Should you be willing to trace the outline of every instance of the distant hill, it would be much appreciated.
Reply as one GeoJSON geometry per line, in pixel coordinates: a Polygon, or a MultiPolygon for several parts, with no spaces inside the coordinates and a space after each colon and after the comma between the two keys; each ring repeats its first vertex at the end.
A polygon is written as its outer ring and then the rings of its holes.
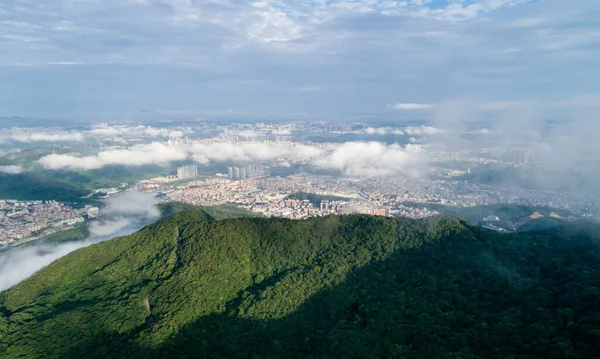
{"type": "Polygon", "coordinates": [[[56,178],[26,172],[19,174],[10,174],[0,173],[0,199],[33,200],[54,200],[62,202],[66,202],[83,203],[88,201],[82,199],[88,192],[56,178]]]}
{"type": "Polygon", "coordinates": [[[470,207],[458,206],[452,206],[440,204],[418,203],[408,202],[404,204],[411,207],[426,208],[465,219],[474,223],[481,224],[485,222],[483,217],[497,216],[499,221],[498,225],[507,229],[516,229],[519,231],[540,230],[549,228],[566,223],[565,219],[573,214],[569,211],[549,207],[521,205],[517,204],[498,204],[474,206],[470,207]]]}
{"type": "Polygon", "coordinates": [[[133,234],[76,251],[44,268],[28,280],[0,294],[0,358],[464,358],[600,358],[600,244],[598,226],[562,227],[548,231],[501,235],[448,216],[417,220],[363,216],[331,216],[298,221],[276,218],[241,218],[217,220],[205,211],[170,207],[173,214],[133,234]]]}

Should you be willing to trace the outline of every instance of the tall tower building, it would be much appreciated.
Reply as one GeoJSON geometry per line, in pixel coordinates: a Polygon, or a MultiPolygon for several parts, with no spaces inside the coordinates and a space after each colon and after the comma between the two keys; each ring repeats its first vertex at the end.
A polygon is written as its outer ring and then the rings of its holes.
{"type": "Polygon", "coordinates": [[[234,176],[233,169],[232,167],[228,167],[228,171],[227,178],[229,179],[233,179],[234,176]]]}
{"type": "Polygon", "coordinates": [[[196,164],[191,164],[193,165],[183,166],[178,168],[177,173],[177,179],[182,180],[194,178],[198,176],[198,169],[196,164]]]}

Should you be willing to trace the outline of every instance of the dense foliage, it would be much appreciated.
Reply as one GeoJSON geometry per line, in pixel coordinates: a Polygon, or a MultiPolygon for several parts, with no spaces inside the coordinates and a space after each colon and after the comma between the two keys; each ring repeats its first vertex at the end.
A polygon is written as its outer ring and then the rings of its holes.
{"type": "Polygon", "coordinates": [[[28,242],[23,245],[53,244],[67,242],[84,240],[90,235],[89,224],[86,222],[69,229],[56,232],[45,236],[35,241],[28,242]]]}
{"type": "Polygon", "coordinates": [[[599,358],[600,354],[600,244],[595,226],[506,235],[491,232],[451,217],[416,220],[362,216],[332,216],[299,221],[271,218],[216,219],[202,210],[176,213],[134,234],[77,251],[48,266],[29,279],[0,295],[0,358],[183,358],[187,357],[304,358],[599,358]]]}
{"type": "Polygon", "coordinates": [[[0,199],[33,200],[54,200],[62,202],[70,202],[81,203],[85,201],[81,198],[89,192],[80,189],[66,182],[56,178],[52,178],[31,173],[11,174],[0,173],[0,199]]]}

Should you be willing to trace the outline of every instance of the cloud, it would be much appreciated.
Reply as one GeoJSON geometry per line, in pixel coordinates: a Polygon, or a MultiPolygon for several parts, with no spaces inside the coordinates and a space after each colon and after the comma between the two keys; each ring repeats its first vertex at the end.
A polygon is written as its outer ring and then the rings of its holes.
{"type": "Polygon", "coordinates": [[[364,130],[364,132],[367,134],[373,134],[384,135],[388,133],[388,130],[384,128],[377,128],[369,127],[364,130]]]}
{"type": "Polygon", "coordinates": [[[85,247],[120,236],[133,233],[158,219],[159,212],[154,205],[158,202],[152,195],[135,192],[127,192],[122,195],[108,200],[106,209],[102,211],[104,218],[100,221],[93,222],[90,226],[90,237],[82,241],[64,243],[60,244],[44,243],[31,243],[27,246],[19,246],[0,252],[0,291],[8,289],[29,277],[42,268],[56,260],[78,249],[85,247]]]}
{"type": "MultiPolygon", "coordinates": [[[[429,1],[302,1],[288,0],[249,2],[239,1],[125,1],[107,0],[101,4],[87,1],[84,6],[61,6],[61,1],[46,3],[43,13],[34,2],[19,2],[20,11],[4,14],[11,27],[0,38],[3,91],[11,96],[0,96],[0,106],[5,113],[57,117],[135,118],[142,111],[155,114],[167,108],[184,109],[190,113],[236,111],[230,117],[271,111],[287,119],[287,114],[302,112],[321,118],[344,117],[357,111],[376,112],[392,118],[383,108],[395,98],[408,99],[416,103],[399,103],[397,108],[405,114],[428,110],[435,99],[473,96],[548,99],[559,93],[569,95],[590,89],[585,84],[600,80],[593,70],[598,54],[597,0],[581,0],[575,8],[560,0],[534,1],[504,0],[451,1],[441,0],[429,1]],[[326,89],[327,100],[316,94],[297,90],[326,89]],[[59,93],[51,85],[60,81],[65,85],[59,93]],[[96,68],[100,65],[100,71],[83,71],[82,67],[96,68]],[[47,64],[81,64],[77,66],[51,66],[47,64]],[[563,69],[566,61],[579,65],[563,69]],[[94,49],[88,44],[104,44],[94,49]],[[35,24],[34,28],[17,24],[35,24]]],[[[163,118],[182,117],[186,115],[164,112],[163,118]]]]}
{"type": "Polygon", "coordinates": [[[388,176],[403,174],[410,175],[419,175],[427,163],[427,159],[421,146],[409,144],[404,147],[398,144],[386,145],[379,142],[348,142],[338,147],[325,157],[315,161],[315,165],[320,168],[337,170],[348,176],[363,176],[367,177],[388,176]]]}
{"type": "Polygon", "coordinates": [[[220,162],[225,162],[229,161],[238,162],[246,162],[267,161],[274,160],[278,158],[288,158],[294,161],[306,161],[316,157],[322,154],[322,150],[311,146],[292,144],[245,143],[239,144],[229,143],[215,143],[207,145],[199,144],[194,145],[190,150],[195,161],[202,164],[206,164],[213,161],[220,162]]]}
{"type": "Polygon", "coordinates": [[[13,174],[19,174],[23,172],[24,172],[24,170],[21,166],[15,165],[7,165],[3,166],[0,166],[0,173],[13,174]]]}
{"type": "Polygon", "coordinates": [[[398,103],[391,106],[391,108],[398,110],[421,110],[430,109],[434,107],[434,105],[430,104],[410,103],[398,103]]]}
{"type": "Polygon", "coordinates": [[[136,215],[152,218],[153,217],[157,217],[161,214],[156,207],[157,201],[155,197],[149,194],[143,193],[136,191],[127,191],[121,195],[110,199],[103,210],[103,214],[107,216],[120,218],[122,216],[128,217],[136,215]]]}
{"type": "Polygon", "coordinates": [[[138,166],[150,164],[165,164],[174,161],[179,161],[187,159],[188,154],[185,150],[172,146],[165,145],[157,142],[149,144],[137,145],[127,149],[106,150],[101,152],[96,155],[79,157],[73,155],[57,154],[50,154],[39,159],[39,163],[47,169],[85,169],[83,170],[98,169],[110,165],[138,166]]]}
{"type": "Polygon", "coordinates": [[[402,130],[404,133],[410,136],[434,135],[442,134],[444,131],[441,129],[435,127],[429,126],[410,126],[402,130]]]}
{"type": "Polygon", "coordinates": [[[11,134],[10,139],[21,142],[81,142],[85,140],[85,136],[81,133],[77,132],[56,132],[52,133],[30,132],[15,131],[11,134]]]}
{"type": "Polygon", "coordinates": [[[90,233],[92,237],[98,237],[109,236],[113,234],[121,231],[131,224],[130,220],[123,218],[119,219],[107,220],[93,222],[90,226],[90,233]]]}
{"type": "Polygon", "coordinates": [[[271,133],[273,135],[291,135],[292,132],[289,130],[284,129],[282,130],[272,130],[271,133]]]}

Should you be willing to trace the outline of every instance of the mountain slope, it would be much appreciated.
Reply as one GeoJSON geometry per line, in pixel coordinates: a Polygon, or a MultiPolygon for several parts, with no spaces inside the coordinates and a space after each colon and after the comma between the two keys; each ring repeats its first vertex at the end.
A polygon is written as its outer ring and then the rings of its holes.
{"type": "Polygon", "coordinates": [[[0,296],[0,358],[241,357],[355,357],[466,358],[487,357],[593,358],[600,355],[600,269],[598,240],[587,231],[569,231],[502,236],[447,216],[421,221],[363,216],[334,216],[298,221],[279,219],[235,219],[217,220],[200,210],[176,213],[132,235],[79,250],[56,262],[0,296]]]}

